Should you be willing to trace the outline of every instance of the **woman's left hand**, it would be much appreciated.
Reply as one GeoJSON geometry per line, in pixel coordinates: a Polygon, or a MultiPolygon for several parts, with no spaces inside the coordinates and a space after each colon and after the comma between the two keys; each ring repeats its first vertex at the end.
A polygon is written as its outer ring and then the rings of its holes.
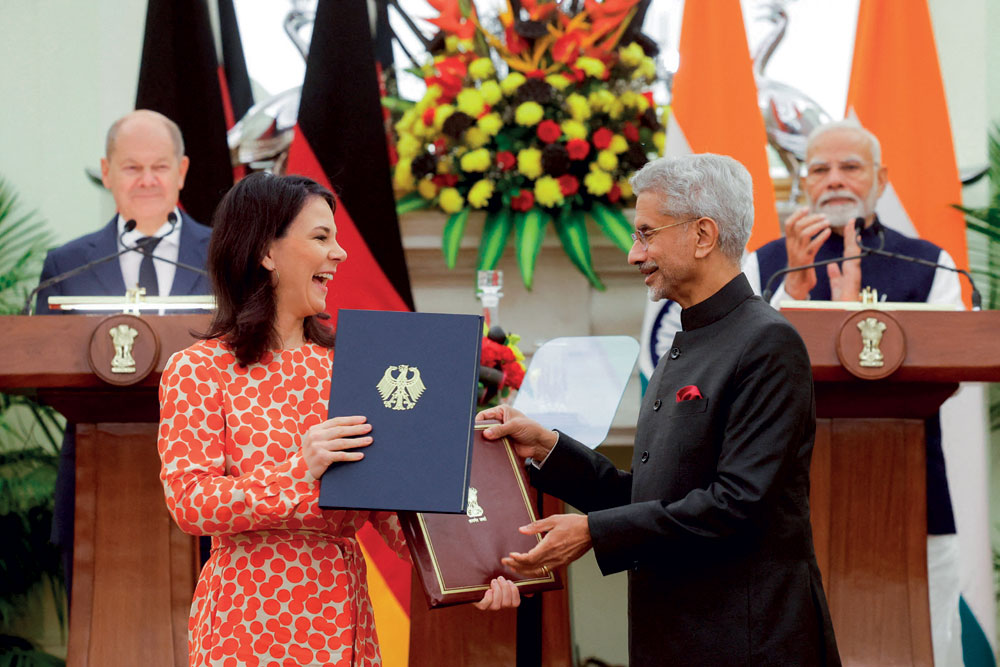
{"type": "Polygon", "coordinates": [[[520,603],[520,594],[516,585],[509,580],[501,576],[492,580],[490,587],[485,593],[481,601],[473,604],[478,610],[489,610],[494,611],[498,610],[518,607],[520,603]]]}

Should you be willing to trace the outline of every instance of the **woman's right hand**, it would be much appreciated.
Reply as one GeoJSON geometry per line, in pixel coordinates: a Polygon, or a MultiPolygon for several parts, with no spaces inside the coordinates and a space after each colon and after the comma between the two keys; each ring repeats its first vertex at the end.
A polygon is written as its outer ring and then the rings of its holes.
{"type": "Polygon", "coordinates": [[[374,439],[370,436],[358,437],[370,432],[372,428],[364,416],[350,416],[346,417],[336,417],[312,426],[303,437],[301,451],[310,473],[318,481],[330,464],[336,462],[348,462],[361,460],[365,455],[361,452],[352,450],[370,445],[374,439]]]}

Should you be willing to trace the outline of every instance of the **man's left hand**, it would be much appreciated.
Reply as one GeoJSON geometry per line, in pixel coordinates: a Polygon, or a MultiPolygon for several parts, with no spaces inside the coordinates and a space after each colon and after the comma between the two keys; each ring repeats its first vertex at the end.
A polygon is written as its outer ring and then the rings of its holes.
{"type": "Polygon", "coordinates": [[[501,560],[502,564],[518,573],[531,576],[546,576],[549,571],[568,564],[577,559],[589,550],[592,545],[587,516],[575,514],[560,514],[541,519],[519,529],[522,534],[533,534],[546,533],[540,542],[527,553],[513,553],[501,560]]]}
{"type": "MultiPolygon", "coordinates": [[[[831,292],[831,301],[859,301],[861,289],[861,264],[860,259],[843,261],[839,269],[836,263],[827,264],[827,269],[831,292]]],[[[858,233],[855,229],[855,223],[853,220],[848,222],[844,229],[844,256],[855,256],[860,254],[861,250],[857,240],[858,233]]]]}

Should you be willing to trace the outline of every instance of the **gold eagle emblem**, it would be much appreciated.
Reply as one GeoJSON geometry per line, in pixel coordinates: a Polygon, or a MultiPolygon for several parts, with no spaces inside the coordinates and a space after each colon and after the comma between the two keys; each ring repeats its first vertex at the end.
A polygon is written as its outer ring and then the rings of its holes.
{"type": "Polygon", "coordinates": [[[412,409],[426,388],[421,379],[419,369],[406,365],[388,366],[383,376],[376,386],[385,406],[395,410],[405,410],[412,409]]]}

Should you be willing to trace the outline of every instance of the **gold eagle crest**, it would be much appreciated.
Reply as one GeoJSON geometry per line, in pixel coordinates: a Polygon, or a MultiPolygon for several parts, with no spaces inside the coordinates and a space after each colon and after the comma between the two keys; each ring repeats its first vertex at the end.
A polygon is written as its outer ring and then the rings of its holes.
{"type": "Polygon", "coordinates": [[[395,410],[405,410],[412,409],[426,388],[421,379],[419,369],[406,365],[394,365],[387,368],[383,376],[376,386],[385,406],[395,410]],[[397,371],[396,376],[392,374],[397,371]]]}

